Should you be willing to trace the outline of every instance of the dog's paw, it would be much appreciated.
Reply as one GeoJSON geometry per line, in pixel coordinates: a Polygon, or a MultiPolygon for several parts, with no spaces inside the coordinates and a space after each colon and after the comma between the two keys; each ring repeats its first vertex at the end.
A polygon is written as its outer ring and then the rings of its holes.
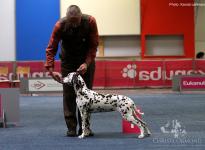
{"type": "Polygon", "coordinates": [[[150,137],[151,135],[151,133],[147,133],[145,134],[141,134],[137,137],[140,139],[147,138],[145,137],[150,137]]]}
{"type": "Polygon", "coordinates": [[[82,134],[77,137],[81,139],[85,138],[86,137],[82,134]]]}
{"type": "Polygon", "coordinates": [[[146,138],[145,137],[145,135],[143,134],[141,134],[137,137],[140,139],[146,138]]]}
{"type": "Polygon", "coordinates": [[[89,130],[85,130],[85,137],[89,137],[94,136],[94,133],[90,130],[92,129],[87,129],[89,130]]]}

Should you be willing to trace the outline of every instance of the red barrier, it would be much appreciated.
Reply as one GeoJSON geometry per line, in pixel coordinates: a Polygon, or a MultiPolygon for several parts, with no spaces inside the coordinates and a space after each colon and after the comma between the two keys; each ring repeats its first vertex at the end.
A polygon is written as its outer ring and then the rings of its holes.
{"type": "MultiPolygon", "coordinates": [[[[126,134],[129,133],[135,133],[140,134],[140,130],[138,126],[130,123],[130,122],[127,121],[123,119],[122,122],[122,132],[126,134]]],[[[136,114],[138,118],[139,116],[140,120],[142,118],[141,114],[137,113],[138,114],[136,114]]],[[[138,107],[137,109],[141,112],[140,108],[138,107]]]]}
{"type": "Polygon", "coordinates": [[[105,79],[106,75],[105,72],[106,74],[105,67],[106,69],[105,63],[106,65],[105,61],[97,61],[96,63],[96,67],[94,79],[94,86],[99,87],[105,87],[106,77],[105,79]]]}
{"type": "Polygon", "coordinates": [[[2,112],[3,108],[2,103],[1,93],[0,95],[0,119],[4,118],[3,117],[2,113],[3,115],[3,110],[2,112]]]}
{"type": "Polygon", "coordinates": [[[4,80],[13,79],[14,75],[13,72],[13,67],[14,69],[13,64],[13,62],[0,62],[0,80],[4,80]]]}
{"type": "Polygon", "coordinates": [[[164,80],[165,81],[164,84],[169,86],[170,84],[171,86],[172,77],[175,75],[187,75],[194,74],[193,61],[191,60],[175,60],[171,61],[165,61],[164,63],[165,65],[164,80]]]}
{"type": "Polygon", "coordinates": [[[133,62],[129,61],[106,61],[105,68],[105,87],[133,87],[134,85],[136,68],[132,67],[134,65],[133,62]],[[129,67],[127,66],[128,64],[129,66],[129,67]]]}
{"type": "Polygon", "coordinates": [[[44,63],[40,61],[26,61],[22,62],[17,62],[16,64],[17,70],[16,68],[17,74],[21,74],[18,77],[18,78],[23,76],[24,77],[44,77],[45,68],[44,67],[44,63]]]}
{"type": "Polygon", "coordinates": [[[163,67],[163,61],[138,61],[136,62],[137,66],[137,71],[136,86],[142,86],[140,87],[147,86],[162,86],[164,81],[163,80],[162,72],[164,68],[163,67]]]}
{"type": "MultiPolygon", "coordinates": [[[[165,86],[171,87],[171,80],[174,75],[189,75],[194,74],[205,75],[205,60],[167,60],[163,61],[96,61],[96,68],[94,82],[94,87],[126,87],[130,88],[137,87],[167,87],[165,86]]],[[[17,62],[15,67],[25,67],[30,68],[28,77],[48,77],[50,76],[44,68],[44,61],[35,61],[37,62],[31,61],[33,62],[17,62]]],[[[8,74],[4,75],[0,75],[0,80],[4,79],[5,80],[12,80],[12,77],[14,74],[12,70],[13,65],[12,62],[8,63],[3,63],[1,62],[0,66],[6,66],[9,68],[8,74]]],[[[59,72],[60,76],[60,63],[58,60],[55,64],[55,71],[59,72]]],[[[27,77],[25,74],[23,77],[27,77]]]]}
{"type": "Polygon", "coordinates": [[[0,80],[0,88],[11,88],[12,84],[12,82],[8,80],[0,80]]]}

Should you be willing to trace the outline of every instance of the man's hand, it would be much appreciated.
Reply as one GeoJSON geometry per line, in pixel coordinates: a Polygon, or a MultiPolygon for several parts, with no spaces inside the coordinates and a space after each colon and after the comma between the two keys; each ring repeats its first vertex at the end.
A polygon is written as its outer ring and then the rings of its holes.
{"type": "Polygon", "coordinates": [[[50,74],[54,80],[60,83],[62,83],[62,78],[60,76],[58,72],[54,72],[54,69],[53,68],[49,68],[48,70],[50,74]]]}
{"type": "Polygon", "coordinates": [[[59,75],[59,73],[55,72],[50,72],[50,74],[54,80],[60,83],[62,83],[62,79],[59,75]]]}
{"type": "Polygon", "coordinates": [[[77,70],[81,75],[82,73],[82,75],[86,73],[88,67],[86,63],[82,63],[84,64],[81,64],[79,68],[77,70]]]}

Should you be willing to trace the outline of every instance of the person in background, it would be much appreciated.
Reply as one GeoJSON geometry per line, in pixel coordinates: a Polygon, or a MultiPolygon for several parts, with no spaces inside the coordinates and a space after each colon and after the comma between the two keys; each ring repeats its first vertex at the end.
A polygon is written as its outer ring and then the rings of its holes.
{"type": "MultiPolygon", "coordinates": [[[[49,41],[48,45],[46,49],[46,58],[45,67],[50,73],[54,80],[61,82],[62,78],[58,74],[58,73],[54,71],[54,66],[55,56],[57,52],[58,48],[58,44],[60,43],[61,47],[60,57],[61,61],[61,69],[62,77],[66,77],[68,73],[79,71],[85,81],[88,88],[92,90],[95,67],[95,61],[96,53],[99,41],[98,29],[95,18],[92,15],[82,14],[81,9],[76,5],[70,5],[67,10],[66,17],[63,18],[57,21],[55,25],[49,41]]],[[[66,135],[69,136],[76,136],[82,134],[81,122],[81,118],[78,110],[78,117],[76,117],[76,96],[73,87],[63,83],[63,100],[64,116],[66,124],[68,129],[66,135]],[[77,124],[79,125],[79,129],[77,134],[77,124]]],[[[91,136],[93,135],[92,131],[90,135],[91,136]]]]}
{"type": "Polygon", "coordinates": [[[203,59],[204,57],[204,52],[199,52],[196,54],[196,58],[199,59],[203,59]]]}

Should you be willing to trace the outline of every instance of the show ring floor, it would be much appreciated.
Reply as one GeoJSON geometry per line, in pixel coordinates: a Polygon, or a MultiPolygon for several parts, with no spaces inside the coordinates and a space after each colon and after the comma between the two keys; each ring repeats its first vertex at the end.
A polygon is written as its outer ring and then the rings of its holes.
{"type": "Polygon", "coordinates": [[[144,139],[137,139],[135,134],[123,134],[121,123],[122,119],[119,113],[117,112],[96,113],[91,115],[91,127],[96,136],[83,139],[80,139],[76,137],[66,137],[65,134],[67,129],[63,117],[63,111],[62,96],[20,96],[20,110],[21,120],[18,126],[6,128],[0,128],[0,150],[71,150],[121,150],[152,149],[160,150],[175,149],[179,150],[196,149],[194,150],[205,149],[205,96],[204,92],[184,92],[180,93],[162,89],[160,90],[153,89],[151,90],[111,90],[113,91],[104,90],[99,92],[104,93],[113,93],[126,95],[132,98],[136,104],[140,106],[145,113],[143,118],[148,124],[152,132],[152,136],[144,139]]]}

